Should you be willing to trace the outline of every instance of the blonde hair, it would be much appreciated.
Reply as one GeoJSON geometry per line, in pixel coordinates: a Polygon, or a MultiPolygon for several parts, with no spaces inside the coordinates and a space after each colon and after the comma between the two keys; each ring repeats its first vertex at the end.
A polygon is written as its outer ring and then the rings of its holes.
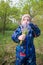
{"type": "Polygon", "coordinates": [[[31,16],[28,14],[24,14],[22,17],[22,22],[24,18],[27,17],[31,20],[31,16]]]}

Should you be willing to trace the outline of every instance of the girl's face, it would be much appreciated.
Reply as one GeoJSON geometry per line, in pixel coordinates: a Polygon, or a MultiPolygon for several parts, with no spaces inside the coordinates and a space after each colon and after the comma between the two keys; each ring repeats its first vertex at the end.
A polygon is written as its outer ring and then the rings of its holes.
{"type": "Polygon", "coordinates": [[[24,17],[22,22],[21,23],[22,25],[26,25],[30,23],[30,19],[27,15],[26,17],[24,17]]]}

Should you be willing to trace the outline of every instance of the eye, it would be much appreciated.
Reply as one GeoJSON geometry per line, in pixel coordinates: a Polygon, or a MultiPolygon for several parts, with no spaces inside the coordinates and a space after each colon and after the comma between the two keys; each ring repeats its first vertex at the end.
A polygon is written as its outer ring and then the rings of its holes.
{"type": "Polygon", "coordinates": [[[27,19],[27,21],[30,21],[30,19],[27,19]]]}

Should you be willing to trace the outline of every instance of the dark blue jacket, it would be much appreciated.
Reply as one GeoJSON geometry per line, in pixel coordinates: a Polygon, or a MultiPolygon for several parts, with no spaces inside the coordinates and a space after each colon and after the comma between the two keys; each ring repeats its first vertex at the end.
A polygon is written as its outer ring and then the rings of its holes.
{"type": "MultiPolygon", "coordinates": [[[[27,35],[26,35],[25,39],[22,43],[22,47],[23,45],[26,49],[26,54],[30,53],[31,55],[33,53],[35,49],[34,46],[33,42],[34,38],[39,36],[40,34],[40,30],[37,25],[35,25],[32,23],[29,24],[30,28],[30,30],[28,27],[29,31],[27,35]],[[32,48],[32,51],[30,52],[29,48],[32,48]]],[[[12,40],[17,43],[19,43],[21,41],[17,38],[22,34],[21,27],[20,25],[14,32],[12,35],[12,40]]]]}

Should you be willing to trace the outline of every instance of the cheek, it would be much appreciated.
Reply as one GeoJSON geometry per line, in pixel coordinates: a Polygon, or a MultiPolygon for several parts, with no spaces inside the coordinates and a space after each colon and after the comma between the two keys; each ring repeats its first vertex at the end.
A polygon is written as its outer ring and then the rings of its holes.
{"type": "Polygon", "coordinates": [[[26,23],[29,24],[31,22],[29,21],[26,23]]]}

